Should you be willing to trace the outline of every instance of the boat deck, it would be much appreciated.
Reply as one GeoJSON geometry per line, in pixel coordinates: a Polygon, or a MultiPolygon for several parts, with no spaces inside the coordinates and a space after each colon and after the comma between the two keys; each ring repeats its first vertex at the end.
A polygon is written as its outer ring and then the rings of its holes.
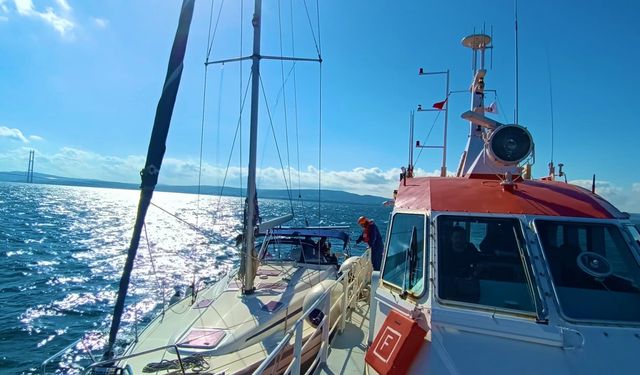
{"type": "Polygon", "coordinates": [[[343,334],[337,333],[331,343],[326,364],[319,366],[315,373],[332,375],[337,374],[366,374],[365,354],[368,346],[369,326],[369,300],[358,302],[356,307],[351,313],[350,319],[347,320],[343,334]]]}

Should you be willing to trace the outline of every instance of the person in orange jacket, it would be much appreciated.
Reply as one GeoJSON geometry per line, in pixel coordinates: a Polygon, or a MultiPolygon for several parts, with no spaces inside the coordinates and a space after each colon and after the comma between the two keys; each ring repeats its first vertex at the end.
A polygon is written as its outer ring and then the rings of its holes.
{"type": "Polygon", "coordinates": [[[379,271],[381,266],[383,251],[383,241],[379,230],[374,222],[362,216],[358,220],[358,224],[362,227],[363,231],[362,233],[356,241],[356,243],[365,242],[371,250],[372,265],[374,270],[379,271]]]}

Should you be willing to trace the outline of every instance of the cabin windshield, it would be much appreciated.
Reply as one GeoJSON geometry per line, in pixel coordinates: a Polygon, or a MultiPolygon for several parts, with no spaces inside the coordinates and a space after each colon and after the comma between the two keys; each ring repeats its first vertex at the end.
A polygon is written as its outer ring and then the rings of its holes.
{"type": "Polygon", "coordinates": [[[608,224],[571,222],[558,222],[538,220],[536,224],[545,256],[548,262],[561,308],[565,316],[570,319],[593,321],[640,322],[640,269],[637,258],[628,245],[617,226],[608,224]]]}
{"type": "MultiPolygon", "coordinates": [[[[294,262],[309,263],[332,264],[337,264],[337,259],[331,250],[332,246],[331,241],[326,239],[302,238],[285,238],[275,237],[269,239],[261,259],[270,262],[294,262]]],[[[258,244],[258,248],[262,248],[262,244],[258,244]]]]}
{"type": "Polygon", "coordinates": [[[536,298],[530,276],[531,272],[525,260],[527,256],[525,251],[521,225],[517,219],[504,218],[440,215],[437,220],[438,240],[438,297],[449,302],[463,302],[507,311],[512,310],[528,313],[536,313],[536,298]]]}
{"type": "Polygon", "coordinates": [[[382,274],[382,280],[388,284],[392,285],[411,295],[420,296],[425,292],[424,279],[425,239],[425,216],[420,214],[411,214],[399,213],[394,215],[392,222],[391,227],[382,274]]]}

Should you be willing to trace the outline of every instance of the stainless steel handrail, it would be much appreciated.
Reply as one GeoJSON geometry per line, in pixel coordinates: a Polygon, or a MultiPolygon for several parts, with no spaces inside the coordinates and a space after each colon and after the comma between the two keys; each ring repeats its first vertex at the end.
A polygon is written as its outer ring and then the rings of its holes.
{"type": "Polygon", "coordinates": [[[283,374],[299,375],[301,368],[301,358],[303,350],[309,344],[310,340],[303,344],[303,332],[304,322],[311,312],[315,310],[322,304],[323,319],[309,337],[313,337],[318,331],[322,330],[322,341],[320,349],[307,373],[311,371],[313,367],[319,363],[325,363],[328,355],[328,341],[330,333],[339,325],[342,333],[345,322],[348,307],[354,303],[366,283],[365,279],[360,277],[368,271],[369,259],[368,255],[369,249],[361,257],[365,266],[357,269],[351,268],[348,272],[344,273],[310,306],[286,333],[274,349],[253,373],[253,375],[261,375],[281,353],[295,334],[294,347],[294,358],[283,374]],[[338,302],[342,302],[340,313],[333,325],[330,324],[331,311],[338,302]],[[335,303],[331,304],[331,293],[337,285],[342,285],[343,289],[335,303]],[[349,282],[349,275],[353,275],[353,280],[349,282]]]}

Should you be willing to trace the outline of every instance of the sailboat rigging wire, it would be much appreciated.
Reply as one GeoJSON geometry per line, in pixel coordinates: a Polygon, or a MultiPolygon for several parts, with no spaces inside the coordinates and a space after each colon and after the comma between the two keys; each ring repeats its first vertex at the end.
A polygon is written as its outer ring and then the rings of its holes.
{"type": "Polygon", "coordinates": [[[280,86],[277,95],[276,93],[276,98],[273,106],[275,112],[275,109],[278,105],[283,92],[284,86],[285,88],[286,83],[288,83],[290,77],[294,70],[295,65],[298,61],[293,61],[292,67],[288,70],[287,74],[284,80],[284,84],[280,86]]]}
{"type": "MultiPolygon", "coordinates": [[[[207,35],[206,54],[205,58],[205,62],[208,61],[209,56],[211,49],[211,40],[212,30],[213,20],[214,0],[211,1],[211,2],[209,18],[209,22],[207,35]]],[[[206,68],[207,64],[205,64],[206,68]]]]}
{"type": "Polygon", "coordinates": [[[155,207],[172,217],[181,222],[185,224],[195,231],[203,235],[207,235],[209,234],[205,232],[200,228],[196,225],[185,220],[181,218],[175,214],[163,208],[152,202],[151,201],[150,205],[155,207]]]}
{"type": "Polygon", "coordinates": [[[305,9],[309,25],[311,31],[315,46],[317,52],[319,56],[321,55],[321,51],[319,47],[319,43],[317,39],[316,40],[315,32],[313,27],[306,0],[303,0],[303,2],[305,9]]]}
{"type": "MultiPolygon", "coordinates": [[[[218,200],[216,206],[216,215],[214,218],[214,225],[215,225],[219,216],[220,212],[220,206],[222,197],[226,183],[227,178],[232,157],[239,131],[241,133],[241,115],[238,120],[235,132],[225,171],[221,188],[219,193],[218,200]]],[[[251,75],[247,82],[247,87],[246,85],[244,96],[241,102],[240,115],[241,113],[242,113],[251,81],[251,75]]],[[[240,174],[242,174],[242,168],[240,168],[240,174]]],[[[242,194],[242,187],[241,189],[241,196],[242,194]]],[[[241,199],[241,206],[243,202],[241,199]]]]}
{"type": "MultiPolygon", "coordinates": [[[[220,144],[221,115],[222,109],[222,100],[223,96],[222,94],[224,78],[224,64],[221,64],[220,71],[220,78],[218,90],[217,116],[216,133],[216,157],[215,161],[217,166],[219,164],[220,144]]],[[[217,184],[219,187],[219,177],[218,175],[217,184]]]]}
{"type": "MultiPolygon", "coordinates": [[[[318,181],[318,220],[320,225],[321,219],[321,188],[322,182],[321,178],[322,174],[322,60],[321,56],[322,52],[321,48],[320,25],[319,2],[316,0],[317,29],[318,31],[318,43],[317,50],[318,48],[319,66],[319,158],[318,181]]],[[[305,2],[305,8],[306,6],[306,0],[305,2]]]]}
{"type": "Polygon", "coordinates": [[[286,176],[284,167],[276,135],[269,106],[268,101],[261,76],[260,77],[260,87],[261,87],[269,121],[272,132],[275,145],[277,153],[283,174],[283,177],[285,184],[290,203],[291,212],[294,213],[293,202],[291,192],[291,190],[287,181],[287,176],[286,176]]]}
{"type": "Polygon", "coordinates": [[[206,102],[207,80],[207,68],[205,64],[204,71],[203,97],[202,110],[201,123],[200,142],[199,161],[198,176],[197,191],[196,214],[196,225],[198,225],[199,219],[200,198],[201,192],[202,163],[203,157],[203,144],[204,136],[205,116],[206,102]]]}
{"type": "Polygon", "coordinates": [[[316,14],[317,22],[318,40],[319,50],[318,54],[321,55],[322,49],[321,41],[320,24],[320,19],[319,4],[319,0],[316,0],[316,14]]]}
{"type": "MultiPolygon", "coordinates": [[[[164,284],[160,282],[155,265],[155,263],[151,249],[151,247],[147,230],[146,223],[143,226],[149,257],[153,273],[161,293],[162,293],[162,298],[164,302],[164,296],[165,291],[163,286],[164,284]]],[[[164,309],[164,303],[163,304],[163,311],[164,309]]]]}
{"type": "MultiPolygon", "coordinates": [[[[241,60],[239,71],[239,101],[240,105],[239,112],[239,164],[240,168],[239,170],[240,202],[240,206],[242,206],[244,202],[243,184],[242,165],[242,114],[243,110],[244,100],[242,92],[243,72],[243,63],[241,60]]],[[[239,1],[240,5],[240,50],[239,56],[243,56],[243,35],[244,13],[244,1],[239,1]]],[[[245,96],[246,98],[246,91],[245,96]]]]}
{"type": "MultiPolygon", "coordinates": [[[[287,158],[288,178],[291,183],[291,174],[290,153],[289,146],[288,123],[287,112],[286,91],[284,69],[284,60],[280,60],[281,70],[282,88],[283,104],[284,120],[285,130],[286,152],[287,158]]],[[[280,53],[280,57],[283,57],[283,44],[282,33],[281,10],[281,0],[278,0],[278,15],[279,37],[280,53]]]]}
{"type": "MultiPolygon", "coordinates": [[[[297,93],[296,66],[295,60],[292,65],[294,93],[294,108],[295,122],[296,144],[297,169],[298,185],[298,198],[304,217],[306,224],[308,221],[306,214],[306,210],[304,206],[304,201],[302,200],[301,191],[300,151],[299,144],[299,135],[298,112],[297,93]]],[[[295,56],[295,43],[293,1],[294,0],[290,0],[290,12],[291,34],[291,42],[292,56],[295,56]]]]}
{"type": "MultiPolygon", "coordinates": [[[[431,126],[424,142],[425,146],[427,142],[434,127],[437,122],[442,111],[438,111],[436,116],[431,126]]],[[[417,163],[419,159],[424,148],[420,148],[419,152],[415,160],[414,165],[414,167],[417,163]]]]}
{"type": "MultiPolygon", "coordinates": [[[[207,78],[208,71],[206,62],[208,61],[212,47],[212,26],[214,5],[214,1],[212,0],[210,10],[207,38],[207,46],[204,70],[203,95],[202,106],[201,123],[200,146],[199,158],[198,179],[197,201],[196,206],[196,225],[198,225],[199,217],[199,209],[201,189],[202,162],[203,156],[203,148],[204,132],[206,108],[207,78]]],[[[217,28],[217,21],[216,23],[216,30],[217,28]]],[[[219,14],[218,19],[219,21],[219,14]]]]}
{"type": "MultiPolygon", "coordinates": [[[[216,19],[216,23],[213,32],[213,34],[211,34],[211,23],[209,27],[208,46],[206,60],[209,61],[209,59],[217,31],[220,19],[222,8],[223,10],[224,2],[226,0],[222,0],[220,5],[216,19]]],[[[213,4],[215,1],[213,0],[212,2],[211,11],[211,15],[213,11],[213,4]]],[[[210,23],[211,19],[210,17],[210,23]]]]}
{"type": "Polygon", "coordinates": [[[318,196],[318,221],[320,225],[321,219],[321,190],[322,162],[322,62],[320,62],[319,75],[319,136],[318,159],[318,196]]]}

